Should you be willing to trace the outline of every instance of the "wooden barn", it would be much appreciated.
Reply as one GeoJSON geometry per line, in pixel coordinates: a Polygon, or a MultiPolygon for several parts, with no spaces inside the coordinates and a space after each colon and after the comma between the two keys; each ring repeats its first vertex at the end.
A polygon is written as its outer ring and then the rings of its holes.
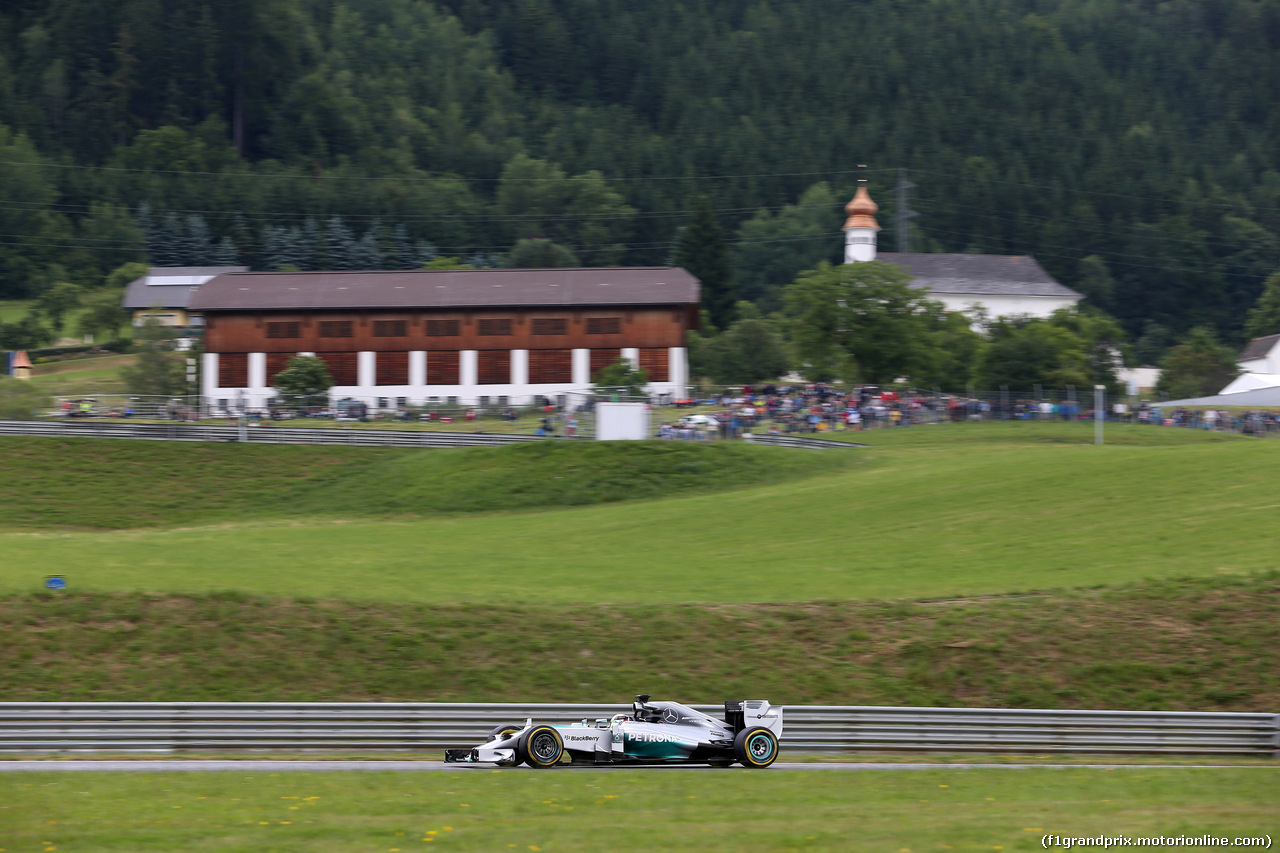
{"type": "Polygon", "coordinates": [[[297,353],[324,359],[335,381],[332,398],[356,397],[375,409],[429,403],[507,406],[587,390],[596,371],[623,356],[648,371],[650,394],[684,397],[688,380],[686,334],[699,323],[699,281],[680,267],[600,268],[231,273],[207,280],[192,296],[191,308],[204,314],[206,331],[201,391],[207,405],[227,410],[241,401],[250,408],[264,408],[276,394],[271,381],[297,353]]]}

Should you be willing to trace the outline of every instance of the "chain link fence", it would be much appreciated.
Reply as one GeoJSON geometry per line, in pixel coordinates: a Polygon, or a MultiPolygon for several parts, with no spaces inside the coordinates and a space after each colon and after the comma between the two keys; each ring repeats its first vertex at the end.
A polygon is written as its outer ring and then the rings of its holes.
{"type": "MultiPolygon", "coordinates": [[[[414,429],[592,439],[595,434],[595,408],[597,401],[646,402],[652,407],[651,427],[654,437],[689,440],[733,439],[748,434],[801,435],[907,427],[928,424],[991,421],[1059,422],[1092,421],[1095,416],[1093,389],[1036,387],[1022,390],[969,388],[963,393],[945,393],[938,389],[851,387],[806,383],[755,386],[692,386],[686,398],[638,395],[626,389],[594,389],[535,398],[532,403],[513,405],[504,398],[481,398],[474,404],[414,401],[406,398],[331,396],[320,405],[301,407],[276,404],[251,409],[240,400],[216,400],[195,395],[151,397],[105,394],[54,398],[53,407],[33,417],[264,425],[414,429]]],[[[1280,435],[1280,411],[1254,408],[1169,406],[1158,400],[1109,394],[1102,399],[1106,422],[1201,429],[1265,437],[1280,435]]]]}

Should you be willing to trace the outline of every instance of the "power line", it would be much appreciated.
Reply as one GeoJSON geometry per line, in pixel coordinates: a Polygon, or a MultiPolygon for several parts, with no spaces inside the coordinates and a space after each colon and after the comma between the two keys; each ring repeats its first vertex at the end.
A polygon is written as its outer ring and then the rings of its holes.
{"type": "MultiPolygon", "coordinates": [[[[665,176],[610,176],[580,175],[555,178],[516,178],[505,176],[494,178],[447,176],[408,177],[404,176],[338,175],[330,173],[319,175],[303,173],[265,173],[242,171],[213,172],[192,170],[169,170],[39,162],[0,160],[0,165],[36,166],[53,169],[202,177],[321,181],[414,183],[423,182],[501,183],[566,183],[594,181],[616,182],[691,181],[732,180],[853,174],[866,170],[839,170],[745,174],[665,176]]],[[[876,169],[871,172],[886,172],[892,169],[876,169]]]]}

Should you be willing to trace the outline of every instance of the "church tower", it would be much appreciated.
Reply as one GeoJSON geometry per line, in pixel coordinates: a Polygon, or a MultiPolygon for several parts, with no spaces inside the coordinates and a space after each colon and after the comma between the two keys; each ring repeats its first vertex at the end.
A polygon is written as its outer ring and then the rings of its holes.
{"type": "Polygon", "coordinates": [[[876,259],[876,232],[881,229],[875,218],[879,206],[871,199],[865,186],[859,186],[854,198],[846,205],[845,211],[849,215],[843,228],[846,235],[845,257],[844,262],[849,263],[872,261],[876,259]]]}

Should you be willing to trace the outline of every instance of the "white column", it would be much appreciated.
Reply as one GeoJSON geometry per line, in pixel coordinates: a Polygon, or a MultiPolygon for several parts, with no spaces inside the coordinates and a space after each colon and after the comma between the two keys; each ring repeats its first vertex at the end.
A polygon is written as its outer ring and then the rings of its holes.
{"type": "Polygon", "coordinates": [[[631,348],[621,348],[621,357],[631,362],[633,369],[639,368],[639,348],[629,347],[631,348]]]}
{"type": "Polygon", "coordinates": [[[475,404],[478,398],[476,388],[478,377],[478,352],[474,350],[465,350],[460,352],[459,381],[459,402],[463,404],[475,404]]]}
{"type": "Polygon", "coordinates": [[[415,387],[426,386],[426,351],[411,351],[409,354],[409,385],[415,387]]]}
{"type": "Polygon", "coordinates": [[[266,375],[266,353],[248,353],[248,385],[251,392],[264,392],[267,386],[266,375]]]}
{"type": "Polygon", "coordinates": [[[373,393],[376,382],[376,353],[369,351],[359,351],[357,355],[357,384],[360,388],[362,394],[366,391],[373,393]]]}
{"type": "Polygon", "coordinates": [[[529,350],[525,349],[511,350],[511,372],[510,381],[513,387],[512,395],[524,394],[524,386],[528,385],[529,350]]]}
{"type": "Polygon", "coordinates": [[[669,355],[669,376],[673,395],[677,398],[683,398],[687,396],[688,373],[687,352],[684,347],[673,347],[668,349],[669,355]]]}
{"type": "Polygon", "coordinates": [[[583,348],[577,348],[572,351],[572,384],[583,389],[590,384],[590,350],[583,348]]]}
{"type": "Polygon", "coordinates": [[[206,405],[214,405],[209,400],[215,396],[218,387],[217,383],[218,379],[219,357],[218,353],[205,353],[202,360],[201,383],[201,393],[206,399],[206,405]]]}

